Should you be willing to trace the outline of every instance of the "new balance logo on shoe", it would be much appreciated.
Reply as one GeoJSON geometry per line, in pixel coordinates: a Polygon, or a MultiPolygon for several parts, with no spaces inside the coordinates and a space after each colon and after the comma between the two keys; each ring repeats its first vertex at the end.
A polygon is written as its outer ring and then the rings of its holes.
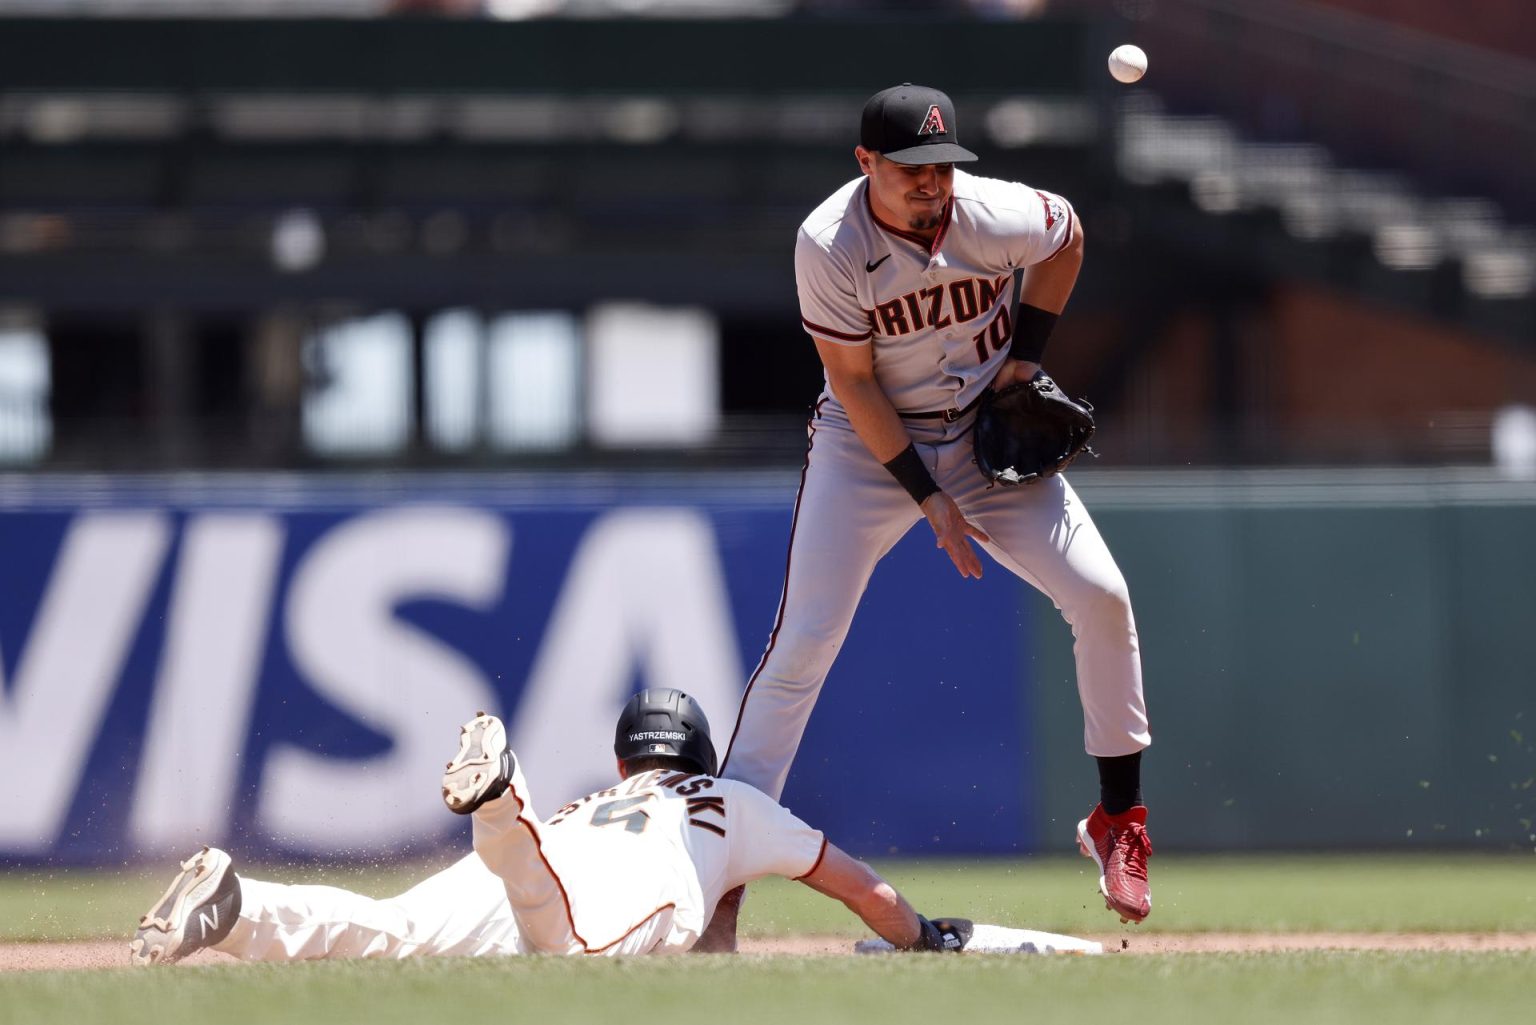
{"type": "Polygon", "coordinates": [[[233,871],[230,856],[219,849],[205,847],[181,864],[181,869],[164,894],[139,921],[139,926],[129,947],[132,963],[142,966],[174,963],[198,951],[221,942],[233,931],[243,903],[239,878],[233,871]]]}

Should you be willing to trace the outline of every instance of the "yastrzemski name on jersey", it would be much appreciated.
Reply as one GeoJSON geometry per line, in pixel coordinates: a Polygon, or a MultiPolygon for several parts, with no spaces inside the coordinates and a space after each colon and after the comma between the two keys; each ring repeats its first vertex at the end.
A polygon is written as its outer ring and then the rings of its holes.
{"type": "Polygon", "coordinates": [[[569,895],[572,930],[589,940],[615,941],[662,909],[672,908],[664,939],[653,951],[678,951],[690,948],[723,894],[733,887],[771,874],[796,879],[813,871],[825,853],[826,838],[766,795],[744,783],[684,771],[651,770],[569,804],[538,826],[539,853],[569,895]]]}
{"type": "Polygon", "coordinates": [[[649,821],[645,805],[656,797],[658,788],[666,788],[687,799],[686,806],[689,824],[722,837],[726,835],[723,825],[696,817],[711,813],[718,815],[722,823],[726,816],[725,799],[721,797],[700,797],[695,795],[714,786],[713,778],[686,772],[667,773],[660,769],[635,778],[642,790],[637,796],[622,796],[632,792],[630,787],[620,785],[594,793],[564,806],[548,819],[546,826],[557,826],[589,804],[597,804],[589,823],[594,826],[622,825],[629,833],[643,833],[649,821]]]}
{"type": "Polygon", "coordinates": [[[1022,184],[975,176],[955,169],[952,198],[941,229],[932,242],[876,220],[869,203],[867,177],[848,182],[812,212],[800,228],[796,249],[796,272],[803,324],[810,335],[841,346],[873,343],[876,381],[898,411],[926,411],[965,407],[990,383],[1005,356],[1012,328],[1013,271],[1051,259],[1071,242],[1073,211],[1063,198],[1022,184]]]}

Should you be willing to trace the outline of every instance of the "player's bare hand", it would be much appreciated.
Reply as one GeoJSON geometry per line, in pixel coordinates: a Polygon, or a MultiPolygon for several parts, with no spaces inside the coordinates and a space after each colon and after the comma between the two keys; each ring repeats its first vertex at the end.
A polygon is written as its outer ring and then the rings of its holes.
{"type": "Polygon", "coordinates": [[[990,386],[994,390],[1000,390],[1016,383],[1028,383],[1041,368],[1036,362],[1005,359],[990,386]]]}
{"type": "Polygon", "coordinates": [[[937,491],[922,502],[921,508],[936,536],[937,546],[945,550],[962,576],[981,579],[982,567],[977,551],[968,541],[967,537],[990,543],[990,537],[966,519],[953,499],[942,491],[937,491]]]}

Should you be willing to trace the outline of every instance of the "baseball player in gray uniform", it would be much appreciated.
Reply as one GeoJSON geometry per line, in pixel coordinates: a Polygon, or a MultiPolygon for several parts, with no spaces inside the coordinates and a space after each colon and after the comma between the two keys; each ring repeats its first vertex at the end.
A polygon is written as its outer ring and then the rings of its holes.
{"type": "Polygon", "coordinates": [[[531,792],[498,718],[480,713],[461,728],[459,749],[443,775],[443,798],[451,811],[472,816],[474,853],[394,899],[376,900],[335,887],[282,885],[236,875],[228,853],[208,847],[188,859],[163,896],[142,918],[129,950],[136,965],[170,964],[209,946],[244,960],[277,961],[329,958],[526,954],[608,955],[682,952],[692,948],[723,892],[768,874],[793,878],[844,903],[885,940],[902,950],[959,951],[973,935],[972,923],[959,919],[926,920],[884,880],[753,786],[716,777],[716,757],[707,721],[696,701],[678,690],[645,690],[631,699],[619,717],[614,748],[622,783],[571,803],[542,822],[532,811],[531,792]]]}
{"type": "MultiPolygon", "coordinates": [[[[1081,850],[1099,864],[1105,903],[1125,920],[1139,922],[1151,911],[1146,865],[1150,850],[1140,789],[1140,753],[1151,741],[1143,695],[1137,633],[1124,578],[1080,500],[1060,474],[1024,487],[989,487],[973,464],[969,434],[982,393],[1036,377],[1049,333],[1072,291],[1083,257],[1083,228],[1064,198],[1022,184],[973,176],[954,166],[977,158],[960,144],[950,97],[935,89],[905,84],[876,93],[865,105],[856,157],[860,173],[815,209],[797,232],[795,263],[802,320],[825,366],[825,386],[810,422],[808,454],[793,518],[786,581],[768,646],[747,687],[722,771],[778,797],[812,709],[875,565],[917,521],[925,519],[959,574],[979,579],[983,567],[973,544],[1051,598],[1072,629],[1087,752],[1098,759],[1101,801],[1077,827],[1081,850]],[[1024,269],[1023,286],[1015,298],[1015,271],[1024,269]]],[[[727,949],[733,944],[736,893],[720,907],[706,944],[727,949]]]]}

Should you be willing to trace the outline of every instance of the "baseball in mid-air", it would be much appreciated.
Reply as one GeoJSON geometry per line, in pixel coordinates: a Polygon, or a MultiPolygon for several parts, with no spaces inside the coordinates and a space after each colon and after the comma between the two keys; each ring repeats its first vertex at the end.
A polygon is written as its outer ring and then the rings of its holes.
{"type": "Polygon", "coordinates": [[[1147,56],[1141,48],[1131,44],[1125,44],[1115,48],[1108,57],[1108,65],[1111,75],[1119,82],[1128,84],[1138,81],[1147,71],[1147,56]]]}

